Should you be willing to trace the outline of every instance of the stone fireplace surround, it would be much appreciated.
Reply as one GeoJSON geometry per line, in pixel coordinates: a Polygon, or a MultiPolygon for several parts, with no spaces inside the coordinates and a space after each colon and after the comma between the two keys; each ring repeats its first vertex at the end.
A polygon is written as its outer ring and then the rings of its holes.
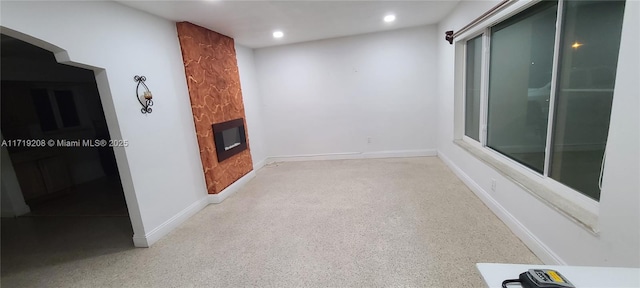
{"type": "Polygon", "coordinates": [[[208,194],[217,194],[253,170],[253,165],[250,153],[249,140],[245,132],[246,149],[219,162],[214,139],[213,125],[238,119],[246,126],[244,107],[234,43],[234,39],[188,22],[180,22],[176,24],[184,63],[195,128],[208,194]]]}

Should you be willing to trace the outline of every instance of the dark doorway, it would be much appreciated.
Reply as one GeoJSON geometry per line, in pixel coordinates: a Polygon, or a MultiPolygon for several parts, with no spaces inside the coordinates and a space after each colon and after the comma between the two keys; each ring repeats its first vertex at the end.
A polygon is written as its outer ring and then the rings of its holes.
{"type": "Polygon", "coordinates": [[[133,233],[124,195],[113,150],[108,144],[110,137],[93,71],[57,63],[53,53],[17,39],[1,34],[1,87],[0,96],[2,143],[9,156],[1,159],[4,165],[12,166],[22,195],[31,212],[16,218],[2,218],[2,274],[17,272],[24,268],[30,257],[42,257],[50,248],[54,258],[47,260],[45,255],[42,263],[71,260],[75,257],[89,257],[94,254],[103,254],[107,250],[132,248],[131,237],[133,233]],[[34,241],[25,241],[24,237],[48,238],[52,241],[38,242],[36,248],[25,244],[34,241]],[[60,255],[59,249],[68,249],[68,254],[60,255]],[[109,231],[109,236],[95,231],[109,231]],[[33,251],[38,251],[38,255],[31,255],[33,251]],[[25,227],[30,227],[25,234],[25,227]]]}

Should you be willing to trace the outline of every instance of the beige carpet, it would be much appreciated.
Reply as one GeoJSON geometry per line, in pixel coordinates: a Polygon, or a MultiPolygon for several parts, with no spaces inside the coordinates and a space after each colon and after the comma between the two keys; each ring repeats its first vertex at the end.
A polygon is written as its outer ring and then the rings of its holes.
{"type": "MultiPolygon", "coordinates": [[[[56,245],[41,243],[45,248],[13,247],[4,245],[17,245],[20,231],[16,222],[3,222],[2,265],[2,287],[248,287],[482,287],[483,283],[474,266],[476,262],[541,263],[508,229],[437,157],[384,159],[301,162],[292,162],[269,165],[258,171],[256,178],[221,204],[210,205],[149,249],[122,248],[121,238],[112,226],[104,244],[70,244],[73,237],[59,243],[65,249],[46,253],[41,249],[56,249],[56,245]],[[14,228],[11,237],[5,238],[5,226],[14,228]],[[77,245],[82,251],[73,250],[77,245]]],[[[29,218],[33,221],[45,218],[29,218]]]]}

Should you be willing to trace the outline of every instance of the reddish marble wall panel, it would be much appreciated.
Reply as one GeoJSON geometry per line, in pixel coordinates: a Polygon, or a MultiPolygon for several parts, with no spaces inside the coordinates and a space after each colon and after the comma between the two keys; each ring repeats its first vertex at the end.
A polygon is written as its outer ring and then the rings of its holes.
{"type": "Polygon", "coordinates": [[[177,23],[177,30],[182,52],[194,120],[200,152],[208,193],[217,194],[234,182],[251,171],[253,166],[247,137],[247,149],[218,164],[212,129],[212,124],[245,117],[235,49],[233,39],[202,27],[186,22],[177,23]]]}

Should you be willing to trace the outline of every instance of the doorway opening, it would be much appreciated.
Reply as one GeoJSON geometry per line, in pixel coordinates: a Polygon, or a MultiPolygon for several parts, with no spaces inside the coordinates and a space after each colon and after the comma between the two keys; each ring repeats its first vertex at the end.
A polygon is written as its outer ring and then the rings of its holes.
{"type": "Polygon", "coordinates": [[[133,249],[131,238],[133,230],[113,149],[109,144],[111,139],[102,105],[94,71],[58,63],[52,52],[1,33],[1,92],[0,96],[2,144],[2,179],[12,179],[16,185],[2,184],[3,209],[2,230],[2,274],[17,272],[38,263],[45,265],[71,260],[75,257],[88,257],[125,249],[133,249]],[[5,199],[28,204],[27,212],[5,211],[5,199]],[[82,253],[65,253],[61,256],[60,251],[82,251],[82,253]]]}

